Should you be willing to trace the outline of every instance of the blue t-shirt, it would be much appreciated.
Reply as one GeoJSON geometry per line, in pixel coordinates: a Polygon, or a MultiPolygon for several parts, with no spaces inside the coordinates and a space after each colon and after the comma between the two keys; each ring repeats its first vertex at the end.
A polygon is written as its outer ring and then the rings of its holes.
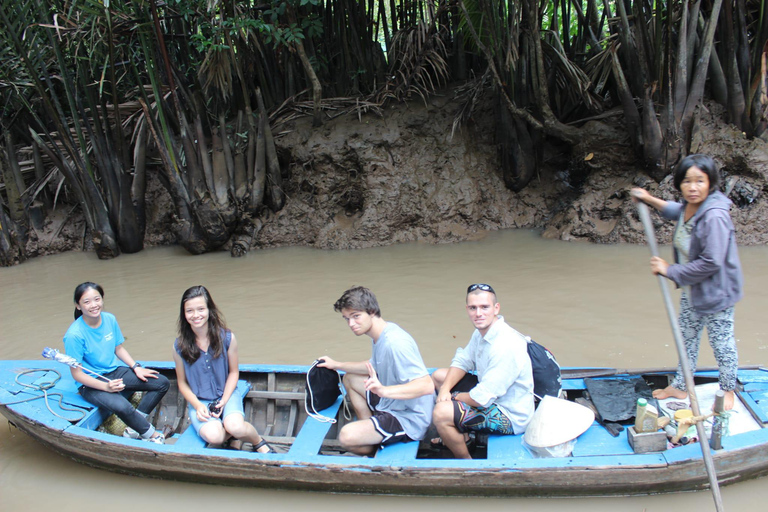
{"type": "Polygon", "coordinates": [[[82,316],[71,324],[64,336],[65,353],[78,361],[86,368],[101,375],[109,373],[121,366],[126,366],[115,354],[116,348],[125,341],[114,314],[101,312],[101,326],[93,328],[86,324],[82,316]]]}
{"type": "MultiPolygon", "coordinates": [[[[219,357],[214,358],[212,353],[201,351],[197,360],[190,364],[182,357],[187,382],[197,398],[203,400],[215,400],[222,397],[229,372],[228,352],[231,342],[231,331],[227,330],[221,333],[224,347],[219,357]]],[[[174,342],[174,348],[181,357],[179,347],[179,339],[174,342]]]]}

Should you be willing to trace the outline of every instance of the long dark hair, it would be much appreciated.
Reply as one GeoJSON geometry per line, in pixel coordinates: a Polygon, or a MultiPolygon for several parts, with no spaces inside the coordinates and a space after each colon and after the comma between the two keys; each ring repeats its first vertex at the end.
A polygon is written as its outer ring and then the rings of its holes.
{"type": "Polygon", "coordinates": [[[203,286],[199,285],[187,289],[182,296],[180,307],[180,313],[178,321],[178,347],[182,358],[190,364],[195,362],[200,356],[200,350],[196,343],[196,336],[186,318],[185,313],[185,302],[198,297],[203,297],[209,310],[208,329],[208,337],[213,357],[217,358],[222,354],[223,348],[222,333],[228,331],[223,315],[219,311],[207,289],[203,286]]]}
{"type": "MultiPolygon", "coordinates": [[[[97,291],[103,299],[105,294],[103,288],[98,284],[91,282],[84,282],[77,286],[74,293],[74,301],[76,305],[79,304],[79,300],[81,299],[83,294],[89,289],[93,289],[97,291]]],[[[83,315],[82,311],[79,308],[75,307],[74,314],[74,319],[76,320],[83,315]]]]}

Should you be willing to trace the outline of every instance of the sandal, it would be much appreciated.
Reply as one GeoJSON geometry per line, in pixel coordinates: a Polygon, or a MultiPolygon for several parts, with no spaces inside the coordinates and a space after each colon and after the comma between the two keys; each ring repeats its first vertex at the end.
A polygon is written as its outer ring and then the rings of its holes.
{"type": "Polygon", "coordinates": [[[258,443],[257,444],[252,446],[252,450],[253,452],[262,453],[278,453],[269,444],[263,437],[262,440],[258,443]],[[260,448],[264,446],[268,447],[268,451],[266,452],[258,452],[259,447],[260,448]]]}

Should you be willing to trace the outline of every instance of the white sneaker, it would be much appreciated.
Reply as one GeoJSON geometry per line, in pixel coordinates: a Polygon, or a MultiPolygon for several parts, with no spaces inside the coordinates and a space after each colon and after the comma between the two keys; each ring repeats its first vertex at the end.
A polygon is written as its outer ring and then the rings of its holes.
{"type": "Polygon", "coordinates": [[[141,438],[140,434],[136,431],[133,429],[129,427],[127,427],[122,435],[124,438],[139,439],[141,438]]]}
{"type": "Polygon", "coordinates": [[[165,436],[161,433],[159,433],[159,435],[144,440],[147,441],[152,442],[158,444],[165,444],[165,436]]]}

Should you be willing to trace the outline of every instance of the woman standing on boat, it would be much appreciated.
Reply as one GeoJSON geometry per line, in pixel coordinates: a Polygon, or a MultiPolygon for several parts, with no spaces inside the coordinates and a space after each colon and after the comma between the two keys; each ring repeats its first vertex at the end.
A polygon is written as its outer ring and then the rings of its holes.
{"type": "Polygon", "coordinates": [[[179,336],[174,343],[174,358],[179,389],[189,405],[188,410],[193,428],[208,444],[221,445],[233,438],[251,443],[254,451],[262,453],[275,453],[271,447],[258,433],[254,426],[245,421],[243,402],[247,388],[238,385],[239,374],[237,344],[235,336],[226,326],[223,318],[206,288],[201,285],[186,289],[182,297],[178,325],[179,336]]]}
{"type": "MultiPolygon", "coordinates": [[[[701,335],[705,326],[719,367],[719,384],[725,395],[725,410],[733,408],[738,366],[738,357],[734,333],[734,304],[741,299],[743,281],[733,225],[730,216],[731,201],[718,190],[719,174],[714,160],[707,155],[696,154],[683,158],[674,175],[674,186],[681,192],[683,203],[662,200],[639,188],[632,189],[632,196],[659,210],[665,219],[678,220],[673,239],[674,265],[658,257],[651,257],[651,269],[654,274],[665,276],[682,288],[679,317],[680,326],[692,372],[696,370],[701,335]]],[[[659,399],[671,397],[682,399],[688,397],[681,369],[669,387],[653,391],[653,396],[659,399]]]]}
{"type": "Polygon", "coordinates": [[[169,380],[154,370],[144,368],[132,358],[123,345],[124,338],[114,315],[103,311],[104,291],[100,285],[89,281],[77,286],[74,293],[75,319],[64,336],[65,353],[77,360],[88,370],[102,376],[106,380],[100,380],[86,373],[80,368],[71,368],[72,377],[82,385],[79,389],[80,394],[90,403],[115,413],[128,427],[123,436],[164,444],[164,436],[145,418],[158,404],[169,388],[169,380]],[[122,395],[121,391],[145,391],[137,409],[122,395]]]}

